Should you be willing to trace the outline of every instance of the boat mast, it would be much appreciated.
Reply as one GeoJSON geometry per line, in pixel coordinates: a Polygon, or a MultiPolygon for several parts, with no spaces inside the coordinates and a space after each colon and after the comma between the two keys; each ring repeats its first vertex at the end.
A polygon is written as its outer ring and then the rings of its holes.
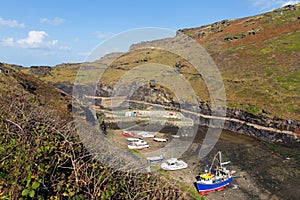
{"type": "Polygon", "coordinates": [[[218,159],[220,167],[222,167],[221,164],[222,166],[221,161],[221,151],[218,151],[216,155],[215,155],[213,160],[209,169],[209,173],[211,173],[211,170],[214,163],[217,158],[218,154],[219,156],[219,161],[218,159]]]}
{"type": "Polygon", "coordinates": [[[221,151],[217,152],[219,153],[219,162],[221,169],[222,167],[222,160],[221,151]]]}

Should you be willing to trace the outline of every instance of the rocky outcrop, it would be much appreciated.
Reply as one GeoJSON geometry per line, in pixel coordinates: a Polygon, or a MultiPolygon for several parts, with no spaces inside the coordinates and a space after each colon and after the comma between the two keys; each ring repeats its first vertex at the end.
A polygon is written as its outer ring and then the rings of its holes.
{"type": "MultiPolygon", "coordinates": [[[[132,95],[128,99],[130,108],[135,109],[143,109],[156,108],[170,110],[176,110],[180,111],[187,117],[197,120],[201,126],[213,126],[213,128],[222,128],[228,130],[245,134],[259,139],[265,141],[275,143],[280,143],[288,145],[300,144],[300,123],[294,120],[284,119],[276,117],[271,118],[269,113],[264,110],[260,113],[256,115],[239,109],[227,108],[226,116],[218,116],[213,113],[210,104],[200,101],[198,105],[200,112],[193,112],[196,105],[190,105],[186,102],[184,106],[185,110],[181,108],[182,104],[178,103],[166,90],[154,82],[145,87],[139,87],[137,83],[130,86],[123,86],[131,88],[122,88],[121,91],[134,91],[132,95]],[[211,125],[211,119],[220,120],[224,120],[225,122],[224,127],[220,127],[211,125]]],[[[113,87],[109,85],[98,84],[95,96],[107,97],[111,96],[113,92],[113,87]]],[[[72,84],[58,83],[55,86],[71,94],[72,92],[72,84]]],[[[76,87],[82,90],[82,94],[86,94],[87,90],[92,89],[87,86],[76,87]]],[[[97,105],[102,103],[95,100],[97,105]]],[[[128,94],[124,94],[126,97],[128,94]]]]}
{"type": "Polygon", "coordinates": [[[22,68],[22,66],[12,64],[8,64],[0,62],[0,73],[2,74],[6,74],[6,75],[16,72],[20,71],[22,68]]]}
{"type": "Polygon", "coordinates": [[[287,12],[294,11],[298,9],[295,5],[287,5],[283,7],[275,10],[273,12],[278,15],[281,15],[287,12]]]}
{"type": "Polygon", "coordinates": [[[185,103],[186,110],[182,109],[180,104],[170,97],[171,95],[163,90],[152,88],[141,88],[134,93],[130,98],[130,107],[133,109],[146,109],[150,107],[160,106],[171,110],[180,110],[186,117],[199,120],[199,125],[206,126],[211,126],[211,119],[215,119],[215,121],[221,120],[225,121],[224,127],[220,127],[212,125],[215,128],[224,128],[224,129],[249,135],[264,141],[275,143],[282,143],[288,145],[300,144],[300,123],[295,120],[283,119],[276,117],[271,118],[268,112],[263,110],[262,112],[256,115],[239,109],[227,108],[226,112],[226,116],[218,116],[213,113],[210,104],[203,102],[199,102],[199,106],[200,112],[198,113],[193,112],[194,105],[189,105],[185,103]]]}
{"type": "Polygon", "coordinates": [[[166,39],[162,39],[150,41],[144,41],[139,43],[133,44],[130,46],[129,51],[132,51],[137,50],[143,48],[148,48],[154,46],[152,47],[159,46],[163,46],[169,42],[172,41],[172,38],[164,38],[166,39]]]}
{"type": "Polygon", "coordinates": [[[70,82],[64,81],[66,82],[58,82],[53,84],[53,86],[54,86],[67,93],[71,95],[72,95],[73,88],[73,84],[70,83],[70,82]]]}
{"type": "Polygon", "coordinates": [[[39,77],[43,77],[49,75],[51,75],[51,67],[47,66],[31,66],[29,72],[29,74],[35,75],[39,77]]]}
{"type": "Polygon", "coordinates": [[[231,25],[231,22],[228,20],[221,20],[223,21],[216,22],[212,24],[205,26],[203,26],[198,28],[180,29],[177,31],[177,35],[178,34],[182,33],[187,35],[194,39],[200,38],[204,38],[208,36],[208,35],[215,34],[221,32],[223,32],[224,28],[225,28],[231,25]]]}

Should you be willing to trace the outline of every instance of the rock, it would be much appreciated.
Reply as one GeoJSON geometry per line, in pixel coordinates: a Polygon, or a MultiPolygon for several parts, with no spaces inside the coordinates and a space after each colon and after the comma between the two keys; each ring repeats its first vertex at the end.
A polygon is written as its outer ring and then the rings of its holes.
{"type": "Polygon", "coordinates": [[[295,5],[287,5],[282,8],[281,9],[281,10],[286,11],[298,10],[297,9],[295,5]]]}
{"type": "Polygon", "coordinates": [[[180,69],[184,67],[185,65],[180,62],[176,62],[174,66],[176,66],[174,67],[180,69]]]}
{"type": "Polygon", "coordinates": [[[43,76],[51,75],[51,67],[47,66],[31,66],[29,72],[29,74],[32,74],[36,75],[40,77],[45,77],[43,76]]]}
{"type": "Polygon", "coordinates": [[[223,39],[225,40],[223,41],[230,41],[234,39],[231,37],[227,37],[223,39]]]}
{"type": "Polygon", "coordinates": [[[238,189],[239,188],[238,185],[234,184],[232,184],[231,187],[233,189],[238,189]]]}
{"type": "Polygon", "coordinates": [[[197,38],[203,37],[202,38],[206,36],[206,32],[200,32],[202,33],[198,33],[197,38]]]}
{"type": "Polygon", "coordinates": [[[262,113],[265,114],[270,115],[271,113],[263,109],[262,108],[262,113]]]}

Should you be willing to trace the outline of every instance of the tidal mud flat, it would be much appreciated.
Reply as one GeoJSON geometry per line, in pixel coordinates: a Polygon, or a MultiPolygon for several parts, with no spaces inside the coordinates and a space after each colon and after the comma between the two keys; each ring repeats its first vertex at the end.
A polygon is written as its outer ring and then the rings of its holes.
{"type": "MultiPolygon", "coordinates": [[[[297,199],[300,195],[300,190],[298,186],[300,185],[300,154],[299,147],[288,147],[277,144],[268,143],[246,135],[229,131],[223,130],[218,141],[212,150],[205,158],[201,159],[198,154],[204,138],[206,134],[207,128],[199,126],[198,131],[189,149],[182,155],[181,159],[188,163],[189,167],[183,170],[168,172],[168,174],[178,181],[183,182],[187,185],[196,190],[194,183],[198,174],[203,171],[205,166],[209,165],[216,152],[220,150],[225,161],[230,160],[231,164],[228,166],[237,171],[236,176],[231,184],[222,191],[210,193],[206,195],[206,199],[290,199],[297,199]]],[[[169,138],[177,132],[177,127],[167,126],[162,129],[159,134],[169,138]]]]}
{"type": "MultiPolygon", "coordinates": [[[[300,154],[299,147],[286,147],[281,145],[264,142],[246,135],[229,131],[223,130],[221,136],[211,152],[205,158],[201,160],[198,155],[202,142],[206,132],[206,128],[200,127],[193,143],[187,152],[181,157],[190,164],[187,172],[181,174],[182,180],[191,183],[191,180],[184,178],[185,174],[190,174],[188,177],[192,178],[202,171],[204,166],[209,165],[215,153],[220,150],[222,153],[224,160],[231,160],[231,165],[229,166],[237,171],[236,176],[231,184],[226,188],[223,191],[211,193],[206,196],[207,199],[297,199],[300,195],[300,191],[299,187],[300,183],[300,154]]],[[[175,176],[180,177],[177,173],[175,176]]]]}

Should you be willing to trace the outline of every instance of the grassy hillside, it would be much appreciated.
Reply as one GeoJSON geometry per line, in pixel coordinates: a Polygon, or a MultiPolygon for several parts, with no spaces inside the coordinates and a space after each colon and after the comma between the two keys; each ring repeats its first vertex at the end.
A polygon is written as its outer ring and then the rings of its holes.
{"type": "MultiPolygon", "coordinates": [[[[299,101],[300,91],[299,87],[300,79],[300,62],[299,58],[300,46],[300,5],[288,6],[264,14],[240,19],[230,20],[225,20],[208,25],[195,28],[177,30],[188,35],[201,44],[209,53],[217,65],[221,73],[225,85],[228,107],[241,109],[254,114],[262,113],[271,117],[277,116],[286,119],[293,119],[300,120],[300,105],[299,101]]],[[[199,74],[190,66],[188,62],[175,55],[165,52],[153,49],[139,49],[133,47],[142,47],[145,43],[133,45],[131,51],[118,58],[105,73],[101,81],[109,84],[113,84],[127,71],[139,65],[150,63],[158,63],[167,65],[176,68],[176,63],[182,63],[183,67],[179,70],[191,84],[199,98],[204,101],[209,101],[209,96],[205,85],[199,74]]],[[[78,64],[64,64],[53,68],[50,74],[40,78],[52,83],[62,82],[66,81],[73,82],[76,76],[76,71],[80,65],[78,64]]],[[[104,69],[102,65],[96,62],[87,64],[94,67],[92,70],[104,69]]],[[[151,43],[163,43],[169,40],[164,40],[154,41],[151,43]]],[[[90,79],[85,76],[86,82],[90,79]]],[[[91,71],[91,75],[96,74],[91,71]]]]}
{"type": "MultiPolygon", "coordinates": [[[[138,174],[122,172],[111,168],[99,162],[82,144],[76,131],[71,113],[68,106],[71,100],[70,96],[32,76],[19,72],[13,67],[5,66],[5,69],[11,69],[10,73],[0,73],[0,199],[7,199],[124,199],[141,199],[146,197],[162,199],[167,195],[171,199],[191,199],[190,195],[163,177],[157,174],[138,174]]],[[[85,128],[89,133],[93,130],[92,126],[86,122],[85,128]]]]}
{"type": "Polygon", "coordinates": [[[268,110],[271,114],[287,118],[291,118],[300,119],[300,105],[299,100],[300,92],[299,88],[300,78],[300,62],[299,58],[300,46],[300,4],[293,6],[289,6],[257,16],[234,20],[225,21],[206,26],[193,29],[186,29],[181,30],[195,39],[204,46],[214,59],[222,74],[225,84],[229,106],[232,107],[240,107],[244,108],[248,105],[254,105],[257,113],[262,109],[268,110]]]}

